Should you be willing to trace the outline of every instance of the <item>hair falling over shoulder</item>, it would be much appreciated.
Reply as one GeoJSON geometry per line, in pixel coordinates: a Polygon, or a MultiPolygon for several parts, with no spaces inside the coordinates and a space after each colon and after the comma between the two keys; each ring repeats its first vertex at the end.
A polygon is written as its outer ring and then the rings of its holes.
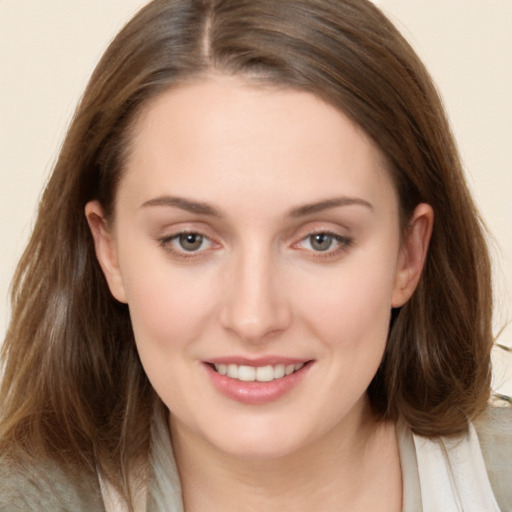
{"type": "Polygon", "coordinates": [[[368,0],[155,0],[142,9],[114,39],[96,68],[70,126],[59,157],[43,195],[33,233],[17,269],[12,286],[12,318],[2,350],[3,376],[1,387],[0,454],[19,465],[48,459],[64,467],[78,468],[94,478],[98,470],[126,496],[130,495],[130,474],[146,460],[151,448],[150,429],[155,402],[159,402],[142,368],[136,350],[127,306],[113,299],[99,267],[83,210],[87,201],[98,199],[108,216],[112,216],[116,190],[130,146],[134,121],[151,99],[172,86],[213,71],[245,76],[252,80],[309,91],[343,111],[369,135],[384,154],[400,198],[402,229],[407,230],[408,217],[421,201],[434,209],[435,225],[422,280],[412,299],[393,315],[385,357],[368,391],[374,410],[382,417],[405,420],[416,433],[429,436],[454,434],[466,430],[467,421],[483,411],[489,399],[492,301],[489,260],[482,223],[467,187],[452,136],[438,95],[426,70],[406,41],[378,9],[368,0]]]}

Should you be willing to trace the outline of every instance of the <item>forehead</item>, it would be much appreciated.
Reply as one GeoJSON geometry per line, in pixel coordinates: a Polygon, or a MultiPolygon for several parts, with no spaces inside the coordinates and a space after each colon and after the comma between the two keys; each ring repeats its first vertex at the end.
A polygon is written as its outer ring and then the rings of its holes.
{"type": "Polygon", "coordinates": [[[254,84],[240,78],[217,76],[175,87],[163,93],[148,105],[134,126],[131,151],[120,188],[130,185],[141,201],[162,193],[178,192],[206,200],[214,192],[240,193],[280,191],[284,196],[292,193],[299,203],[304,195],[330,196],[332,186],[339,185],[341,193],[366,193],[368,188],[382,188],[384,183],[389,189],[390,182],[384,159],[379,150],[364,132],[341,112],[312,94],[302,91],[254,84]]]}

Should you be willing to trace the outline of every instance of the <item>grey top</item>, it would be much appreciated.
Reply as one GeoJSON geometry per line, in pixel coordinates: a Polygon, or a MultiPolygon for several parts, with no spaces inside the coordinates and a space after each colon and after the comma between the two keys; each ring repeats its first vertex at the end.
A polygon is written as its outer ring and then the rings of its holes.
{"type": "MultiPolygon", "coordinates": [[[[84,478],[78,479],[54,466],[46,465],[36,470],[11,472],[7,469],[6,464],[0,462],[0,512],[47,512],[105,512],[98,481],[84,478]]],[[[512,408],[502,408],[494,410],[491,408],[482,421],[476,424],[479,439],[492,488],[502,512],[512,512],[512,408]]],[[[422,512],[420,481],[412,432],[407,428],[399,425],[397,431],[403,480],[403,512],[422,512]]],[[[159,500],[154,500],[152,495],[155,490],[150,487],[147,512],[162,512],[156,504],[159,500]]],[[[173,480],[179,486],[178,475],[174,475],[173,480]]],[[[174,507],[180,509],[183,505],[176,503],[174,507]]]]}

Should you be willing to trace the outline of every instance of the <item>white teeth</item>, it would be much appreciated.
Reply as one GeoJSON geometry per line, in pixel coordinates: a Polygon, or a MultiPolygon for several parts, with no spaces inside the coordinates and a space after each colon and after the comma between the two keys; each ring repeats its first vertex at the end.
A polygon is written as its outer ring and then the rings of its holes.
{"type": "Polygon", "coordinates": [[[276,379],[281,378],[285,376],[285,365],[283,364],[279,364],[274,367],[274,378],[276,379]]]}
{"type": "Polygon", "coordinates": [[[214,364],[215,369],[219,374],[228,376],[233,379],[237,379],[241,381],[250,382],[254,381],[263,382],[269,382],[290,375],[296,371],[300,370],[304,365],[304,363],[288,364],[290,365],[279,364],[274,366],[270,365],[256,367],[244,365],[228,364],[214,364]]]}
{"type": "Polygon", "coordinates": [[[231,378],[237,379],[238,377],[238,365],[233,364],[229,364],[227,367],[227,376],[231,378]]]}
{"type": "Polygon", "coordinates": [[[273,380],[274,380],[274,371],[272,366],[268,365],[269,366],[258,367],[256,370],[256,380],[262,382],[269,382],[273,380]]]}
{"type": "Polygon", "coordinates": [[[246,382],[254,381],[256,377],[256,370],[254,367],[246,366],[239,366],[238,369],[238,379],[242,381],[248,381],[246,382]]]}

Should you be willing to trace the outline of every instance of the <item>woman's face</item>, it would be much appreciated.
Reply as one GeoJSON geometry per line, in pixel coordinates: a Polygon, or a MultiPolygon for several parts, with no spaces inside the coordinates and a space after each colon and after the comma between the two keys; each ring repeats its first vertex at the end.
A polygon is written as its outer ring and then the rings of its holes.
{"type": "Polygon", "coordinates": [[[101,220],[101,207],[91,202],[86,209],[96,243],[97,253],[115,298],[128,304],[140,359],[155,390],[170,410],[173,431],[237,456],[273,457],[293,452],[360,420],[366,399],[365,392],[381,361],[387,337],[391,308],[407,301],[417,281],[425,248],[401,242],[397,196],[380,153],[362,131],[340,112],[308,93],[251,85],[237,78],[216,77],[175,88],[157,98],[137,122],[132,152],[118,190],[114,225],[107,227],[101,220]]]}

